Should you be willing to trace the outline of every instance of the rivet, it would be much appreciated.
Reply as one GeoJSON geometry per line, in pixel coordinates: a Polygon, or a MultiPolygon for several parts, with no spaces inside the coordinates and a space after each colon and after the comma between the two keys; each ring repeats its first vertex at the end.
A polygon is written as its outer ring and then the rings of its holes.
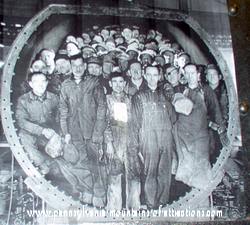
{"type": "Polygon", "coordinates": [[[229,15],[232,16],[234,16],[238,14],[239,9],[238,5],[234,3],[235,4],[230,5],[228,11],[229,11],[229,15]]]}
{"type": "Polygon", "coordinates": [[[248,113],[249,109],[249,104],[247,100],[243,100],[240,104],[239,108],[241,115],[246,115],[248,113]]]}

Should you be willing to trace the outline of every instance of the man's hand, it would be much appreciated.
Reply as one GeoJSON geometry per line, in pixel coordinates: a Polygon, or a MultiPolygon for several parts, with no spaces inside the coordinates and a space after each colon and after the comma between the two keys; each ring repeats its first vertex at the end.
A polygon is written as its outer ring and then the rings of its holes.
{"type": "Polygon", "coordinates": [[[71,139],[71,135],[70,134],[66,134],[64,140],[66,144],[70,144],[69,143],[71,139]]]}
{"type": "Polygon", "coordinates": [[[50,139],[55,133],[56,132],[52,129],[49,128],[45,128],[42,130],[42,134],[48,139],[50,139]]]}
{"type": "Polygon", "coordinates": [[[113,144],[114,143],[110,142],[106,144],[108,145],[107,146],[106,155],[108,159],[108,160],[112,160],[114,156],[114,149],[113,144]]]}

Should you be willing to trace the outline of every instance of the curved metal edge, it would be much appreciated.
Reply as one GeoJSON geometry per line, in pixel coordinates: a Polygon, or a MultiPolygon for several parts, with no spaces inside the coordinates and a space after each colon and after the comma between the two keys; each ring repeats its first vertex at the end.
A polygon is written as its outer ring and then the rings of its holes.
{"type": "Polygon", "coordinates": [[[12,93],[11,84],[12,78],[15,74],[14,71],[15,65],[18,59],[19,59],[19,55],[23,47],[27,42],[29,38],[39,25],[47,18],[54,13],[54,7],[48,7],[43,10],[37,15],[31,19],[20,33],[12,45],[11,49],[7,57],[3,72],[2,82],[1,99],[1,111],[3,128],[5,132],[6,138],[15,157],[20,165],[27,175],[28,177],[32,178],[34,182],[29,186],[40,198],[44,199],[47,203],[51,205],[55,205],[54,196],[58,196],[56,201],[61,208],[66,208],[71,207],[76,205],[80,205],[80,202],[74,201],[71,197],[66,195],[53,186],[50,182],[46,180],[36,167],[32,164],[20,142],[20,139],[17,135],[17,130],[14,125],[15,121],[12,116],[14,113],[11,108],[10,94],[12,93]],[[43,192],[39,191],[42,185],[44,190],[43,192]]]}
{"type": "Polygon", "coordinates": [[[238,110],[237,98],[236,93],[235,87],[232,76],[224,59],[222,55],[213,42],[213,41],[205,30],[191,17],[187,17],[186,22],[201,38],[209,49],[216,60],[219,66],[224,78],[226,85],[228,94],[229,102],[229,115],[228,128],[227,132],[230,142],[229,146],[222,148],[220,154],[212,168],[212,179],[206,188],[203,190],[192,189],[190,192],[176,202],[165,208],[183,209],[199,207],[199,203],[205,201],[216,187],[221,181],[224,175],[224,166],[228,159],[233,148],[233,141],[235,137],[235,129],[237,125],[237,121],[234,116],[238,110]]]}
{"type": "MultiPolygon", "coordinates": [[[[17,160],[28,176],[27,183],[34,192],[52,206],[55,205],[55,198],[59,203],[60,201],[59,208],[68,208],[81,203],[73,200],[57,189],[46,180],[32,163],[27,156],[17,134],[14,125],[14,121],[12,117],[11,102],[10,103],[11,84],[12,76],[14,76],[14,69],[16,62],[23,47],[29,38],[39,25],[47,18],[53,14],[60,14],[64,13],[73,14],[84,14],[84,10],[79,12],[78,7],[73,6],[59,5],[54,4],[41,11],[38,15],[31,19],[18,36],[14,42],[6,60],[3,73],[1,100],[2,121],[4,130],[11,149],[17,160]],[[45,196],[43,191],[41,191],[41,186],[43,190],[48,190],[45,196]],[[34,29],[30,29],[30,27],[34,27],[34,29]]],[[[228,134],[230,138],[230,147],[222,149],[221,153],[217,161],[213,167],[213,179],[205,190],[201,191],[201,190],[194,189],[183,197],[169,206],[166,206],[165,209],[170,208],[175,208],[176,209],[193,207],[203,200],[208,197],[221,180],[223,176],[223,167],[230,154],[232,147],[232,141],[235,135],[234,132],[234,128],[236,125],[236,120],[232,118],[237,109],[237,99],[232,77],[224,60],[220,52],[216,48],[212,40],[206,32],[197,22],[187,15],[181,13],[178,19],[185,22],[200,36],[215,58],[224,76],[227,88],[230,105],[229,116],[228,134]]],[[[157,18],[162,14],[156,13],[150,15],[143,15],[148,17],[157,18]]],[[[176,18],[162,18],[160,19],[176,20],[176,18]]],[[[111,10],[109,15],[113,15],[111,10]]]]}

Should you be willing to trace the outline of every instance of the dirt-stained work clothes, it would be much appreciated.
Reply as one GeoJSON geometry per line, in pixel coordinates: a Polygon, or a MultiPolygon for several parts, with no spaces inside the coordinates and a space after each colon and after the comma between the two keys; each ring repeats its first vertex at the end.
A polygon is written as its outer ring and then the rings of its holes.
{"type": "MultiPolygon", "coordinates": [[[[169,191],[171,180],[171,175],[172,153],[174,149],[174,141],[172,131],[173,125],[176,120],[176,115],[171,104],[169,102],[164,94],[163,90],[158,88],[154,91],[148,88],[147,90],[139,92],[132,97],[132,119],[130,127],[131,130],[129,134],[130,136],[129,140],[130,154],[133,160],[139,157],[143,165],[144,185],[145,200],[148,207],[150,208],[154,208],[168,203],[169,195],[169,191]]],[[[139,174],[138,168],[134,167],[134,172],[135,176],[139,174]]],[[[135,161],[133,165],[138,165],[135,161]]]]}
{"type": "Polygon", "coordinates": [[[98,77],[86,76],[78,85],[73,78],[69,78],[62,83],[60,98],[60,123],[62,131],[64,135],[68,133],[71,135],[71,140],[80,153],[82,162],[82,164],[88,167],[92,175],[92,181],[88,180],[84,191],[86,198],[82,200],[87,203],[91,203],[98,207],[103,207],[106,203],[106,188],[104,183],[105,179],[102,179],[104,170],[99,162],[99,148],[101,148],[103,141],[103,133],[106,126],[106,100],[102,86],[100,85],[98,77]]]}
{"type": "Polygon", "coordinates": [[[139,88],[137,88],[137,87],[131,80],[131,79],[128,81],[126,85],[124,90],[127,95],[132,96],[137,92],[140,90],[140,91],[143,90],[147,89],[148,85],[147,87],[147,83],[145,79],[143,77],[142,82],[139,88]]]}
{"type": "Polygon", "coordinates": [[[74,122],[75,124],[76,120],[79,125],[84,139],[92,139],[93,142],[98,143],[102,143],[103,139],[103,132],[105,128],[106,124],[105,118],[106,114],[106,101],[105,96],[103,90],[99,82],[98,77],[87,76],[78,84],[71,78],[64,81],[61,88],[60,99],[60,121],[61,127],[63,134],[71,133],[75,131],[74,122]]]}
{"type": "Polygon", "coordinates": [[[46,142],[46,138],[42,134],[43,128],[49,128],[54,129],[56,132],[58,128],[58,121],[57,117],[59,98],[55,95],[47,91],[46,91],[44,95],[40,97],[36,96],[31,90],[29,92],[19,97],[18,102],[16,108],[16,115],[17,123],[19,128],[19,134],[22,143],[29,156],[36,166],[42,166],[49,157],[45,152],[38,150],[38,145],[45,146],[46,142]]]}
{"type": "Polygon", "coordinates": [[[138,209],[140,206],[140,182],[136,180],[129,179],[128,174],[128,163],[127,152],[129,151],[128,146],[127,140],[128,136],[128,124],[131,117],[131,101],[129,97],[124,93],[118,96],[113,93],[111,95],[107,95],[107,117],[108,125],[105,131],[105,143],[112,142],[115,150],[114,154],[114,158],[108,166],[109,170],[109,181],[107,195],[107,209],[111,209],[122,210],[122,174],[126,175],[125,176],[126,186],[126,207],[129,208],[138,209]]]}
{"type": "Polygon", "coordinates": [[[211,179],[211,166],[209,160],[209,144],[208,121],[212,121],[217,123],[221,125],[223,121],[222,120],[221,112],[219,106],[216,96],[212,89],[208,86],[203,86],[192,90],[188,88],[184,91],[184,95],[190,99],[194,103],[192,111],[190,115],[178,114],[178,119],[176,123],[177,127],[177,136],[176,141],[177,147],[178,161],[178,165],[176,175],[176,179],[181,181],[192,187],[200,188],[204,188],[209,180],[211,179]]]}
{"type": "Polygon", "coordinates": [[[185,86],[181,84],[179,84],[173,87],[170,83],[167,82],[163,84],[162,87],[165,91],[165,94],[168,98],[171,103],[173,100],[174,94],[179,93],[183,93],[183,92],[185,88],[185,86]]]}

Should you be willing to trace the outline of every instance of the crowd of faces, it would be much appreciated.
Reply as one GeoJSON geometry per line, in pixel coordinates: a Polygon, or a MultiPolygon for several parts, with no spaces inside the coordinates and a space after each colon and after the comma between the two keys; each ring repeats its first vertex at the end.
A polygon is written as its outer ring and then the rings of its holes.
{"type": "Polygon", "coordinates": [[[77,79],[81,79],[84,74],[94,76],[101,76],[108,79],[110,74],[114,72],[119,72],[126,78],[131,79],[135,81],[147,76],[145,70],[146,67],[153,66],[158,68],[160,82],[167,82],[174,86],[180,84],[185,84],[199,81],[206,81],[212,88],[216,88],[222,78],[216,65],[199,65],[195,75],[192,76],[192,69],[184,69],[186,65],[192,62],[190,55],[182,49],[178,43],[166,37],[157,30],[151,29],[145,32],[134,26],[129,27],[115,26],[111,26],[100,29],[97,25],[93,27],[80,35],[68,35],[57,52],[51,49],[43,49],[37,54],[30,67],[30,72],[41,72],[45,74],[50,78],[55,74],[61,76],[62,81],[72,75],[77,79]],[[83,61],[79,61],[69,60],[76,55],[82,55],[83,61]],[[203,76],[203,79],[199,76],[203,76]]]}

